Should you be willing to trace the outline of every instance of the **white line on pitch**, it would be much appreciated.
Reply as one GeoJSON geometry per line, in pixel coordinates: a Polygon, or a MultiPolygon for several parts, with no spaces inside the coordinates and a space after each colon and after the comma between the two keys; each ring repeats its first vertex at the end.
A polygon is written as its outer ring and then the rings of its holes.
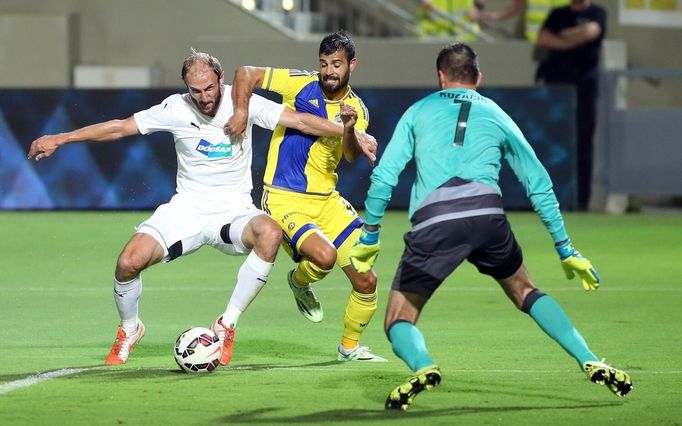
{"type": "Polygon", "coordinates": [[[66,368],[67,369],[62,369],[45,373],[42,373],[26,377],[26,378],[5,383],[0,386],[0,395],[5,394],[17,389],[31,386],[38,383],[56,378],[67,376],[80,373],[91,369],[87,368],[74,368],[76,369],[66,368]]]}

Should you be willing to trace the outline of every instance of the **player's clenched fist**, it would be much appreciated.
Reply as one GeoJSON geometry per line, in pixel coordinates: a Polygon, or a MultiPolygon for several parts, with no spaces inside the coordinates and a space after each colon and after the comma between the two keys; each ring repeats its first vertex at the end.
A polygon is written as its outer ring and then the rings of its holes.
{"type": "Polygon", "coordinates": [[[340,103],[340,117],[343,123],[345,128],[352,127],[356,124],[358,116],[357,112],[351,105],[345,104],[342,100],[340,103]]]}
{"type": "Polygon", "coordinates": [[[33,141],[30,147],[28,155],[28,159],[34,159],[37,161],[41,160],[52,155],[56,149],[60,146],[63,138],[61,135],[45,135],[33,141]]]}

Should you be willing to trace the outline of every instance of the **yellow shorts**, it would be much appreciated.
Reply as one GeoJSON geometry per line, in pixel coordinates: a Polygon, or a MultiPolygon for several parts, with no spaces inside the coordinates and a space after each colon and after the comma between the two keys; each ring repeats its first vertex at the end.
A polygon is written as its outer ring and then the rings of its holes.
{"type": "Polygon", "coordinates": [[[336,191],[329,195],[319,195],[303,194],[265,186],[260,207],[279,224],[284,232],[284,239],[283,246],[295,262],[299,262],[302,258],[300,251],[301,244],[313,233],[319,230],[329,239],[337,250],[337,266],[344,267],[351,264],[348,255],[349,250],[359,237],[363,222],[351,204],[347,201],[336,191]]]}

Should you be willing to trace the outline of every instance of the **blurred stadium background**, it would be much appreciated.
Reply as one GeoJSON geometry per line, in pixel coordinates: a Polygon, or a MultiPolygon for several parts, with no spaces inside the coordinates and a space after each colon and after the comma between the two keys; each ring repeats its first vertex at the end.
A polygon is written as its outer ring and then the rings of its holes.
{"type": "MultiPolygon", "coordinates": [[[[28,147],[35,138],[114,118],[124,118],[184,89],[179,69],[191,46],[219,57],[229,82],[234,68],[244,64],[316,69],[318,43],[325,32],[347,28],[356,42],[359,65],[350,82],[370,109],[370,131],[385,145],[405,107],[435,88],[435,55],[449,39],[423,39],[414,35],[416,0],[289,0],[285,11],[281,0],[1,0],[0,5],[0,280],[0,310],[6,320],[0,331],[0,424],[316,424],[469,424],[680,424],[680,288],[679,235],[682,219],[682,51],[682,0],[594,0],[607,8],[609,19],[602,68],[603,80],[591,211],[600,212],[671,212],[675,215],[566,213],[571,235],[599,269],[605,282],[598,293],[586,296],[577,282],[565,281],[544,228],[533,213],[513,212],[509,216],[539,286],[557,296],[595,349],[632,373],[637,389],[626,401],[588,383],[558,346],[549,344],[476,268],[464,265],[432,303],[422,321],[432,349],[451,377],[402,419],[382,410],[385,394],[407,371],[396,358],[380,366],[337,366],[330,356],[337,342],[347,291],[346,279],[337,270],[319,287],[329,319],[313,326],[296,313],[283,277],[292,263],[281,254],[269,283],[241,322],[234,364],[200,380],[178,375],[170,350],[180,330],[212,321],[230,293],[233,276],[243,259],[206,250],[147,272],[143,309],[149,333],[128,365],[113,369],[100,367],[119,317],[111,300],[111,271],[123,242],[149,212],[104,212],[88,210],[150,210],[174,193],[175,158],[170,134],[140,136],[109,144],[72,144],[40,164],[25,160],[28,147]]],[[[533,81],[536,65],[532,44],[520,38],[518,18],[486,30],[486,40],[474,42],[484,73],[483,93],[498,102],[516,120],[549,170],[564,211],[575,207],[575,101],[572,89],[537,87],[533,81]]],[[[402,247],[401,237],[409,222],[401,212],[388,212],[382,237],[382,260],[376,264],[385,295],[402,247]]],[[[369,166],[363,161],[340,169],[340,191],[360,209],[368,184],[369,166]]],[[[377,316],[363,338],[379,354],[392,355],[380,325],[386,298],[382,295],[377,316]]],[[[526,198],[507,168],[501,179],[508,210],[528,209],[526,198]]],[[[261,130],[255,133],[254,184],[260,183],[270,134],[261,130]]],[[[394,194],[392,208],[406,207],[411,172],[408,168],[394,194]]],[[[486,0],[486,7],[497,10],[510,0],[486,0]]]]}
{"type": "MultiPolygon", "coordinates": [[[[3,149],[0,159],[0,210],[69,209],[140,209],[153,208],[173,194],[175,159],[166,134],[109,145],[70,146],[40,165],[23,160],[30,142],[42,134],[58,132],[112,118],[122,118],[161,101],[167,94],[184,89],[178,72],[191,46],[216,55],[223,64],[229,82],[234,68],[244,64],[317,69],[317,47],[322,34],[342,28],[353,34],[360,63],[350,82],[371,109],[370,132],[386,143],[396,122],[407,106],[435,87],[434,57],[447,38],[426,39],[415,36],[417,1],[214,0],[191,2],[176,0],[4,0],[0,6],[0,137],[3,149]]],[[[682,1],[657,1],[598,0],[608,11],[607,39],[603,53],[603,76],[591,210],[620,213],[628,210],[679,206],[682,193],[682,147],[679,136],[682,132],[682,56],[678,47],[682,36],[682,1]]],[[[519,17],[484,30],[486,35],[473,44],[479,53],[484,74],[484,92],[506,108],[521,127],[552,174],[563,209],[574,208],[574,95],[570,89],[534,87],[534,46],[520,37],[519,17]]],[[[368,166],[360,164],[342,168],[340,190],[359,207],[367,185],[368,166]]],[[[528,205],[508,169],[502,177],[507,209],[525,209],[528,205]]],[[[254,160],[256,183],[260,181],[268,135],[260,131],[254,160]]],[[[409,187],[398,189],[392,207],[405,208],[409,187]]],[[[498,9],[511,0],[488,0],[485,8],[498,9]]],[[[409,182],[410,170],[400,182],[409,182]]]]}

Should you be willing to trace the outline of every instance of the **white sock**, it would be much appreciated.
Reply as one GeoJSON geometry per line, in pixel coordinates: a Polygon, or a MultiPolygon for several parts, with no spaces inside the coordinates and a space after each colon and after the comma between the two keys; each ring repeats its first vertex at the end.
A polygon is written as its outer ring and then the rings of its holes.
{"type": "Polygon", "coordinates": [[[137,328],[138,316],[138,307],[139,301],[142,291],[142,279],[140,274],[135,278],[126,282],[120,282],[114,277],[114,297],[121,321],[121,325],[127,335],[135,332],[137,328]]]}
{"type": "Polygon", "coordinates": [[[253,250],[247,257],[245,261],[239,270],[237,277],[237,282],[223,316],[223,323],[234,329],[241,315],[255,298],[266,283],[269,275],[273,267],[273,263],[267,262],[259,258],[253,250]]]}
{"type": "Polygon", "coordinates": [[[359,345],[354,348],[350,349],[347,349],[342,346],[343,345],[338,345],[338,351],[345,355],[348,355],[352,353],[359,345]]]}

